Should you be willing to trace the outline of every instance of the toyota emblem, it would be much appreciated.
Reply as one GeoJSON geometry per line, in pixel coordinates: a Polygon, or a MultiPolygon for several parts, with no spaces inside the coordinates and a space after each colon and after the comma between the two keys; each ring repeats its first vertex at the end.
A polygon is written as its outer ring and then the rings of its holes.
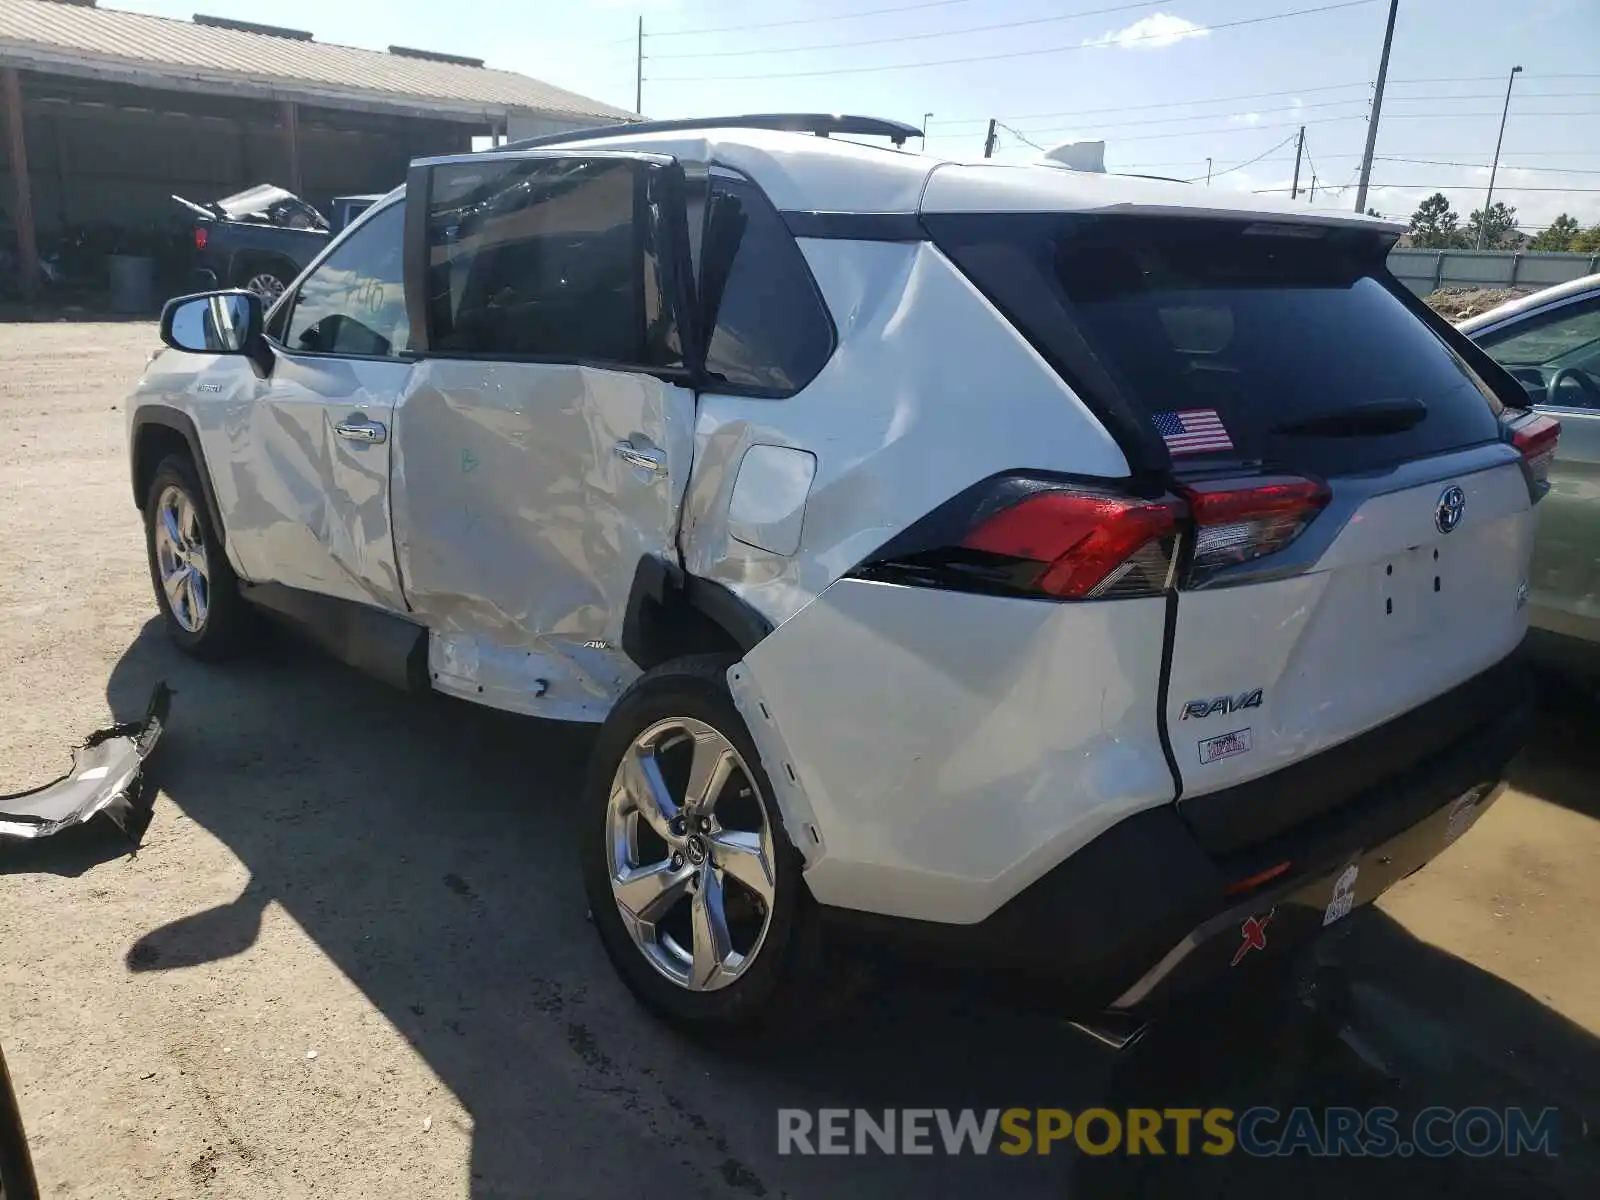
{"type": "Polygon", "coordinates": [[[1464,514],[1466,498],[1463,489],[1455,484],[1441,492],[1435,511],[1435,525],[1441,533],[1448,534],[1454,531],[1460,523],[1464,514]]]}

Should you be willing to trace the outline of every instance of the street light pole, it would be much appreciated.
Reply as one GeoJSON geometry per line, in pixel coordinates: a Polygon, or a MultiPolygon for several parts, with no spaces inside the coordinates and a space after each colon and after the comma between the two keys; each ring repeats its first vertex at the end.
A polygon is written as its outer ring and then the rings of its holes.
{"type": "Polygon", "coordinates": [[[926,130],[931,119],[934,114],[931,112],[924,113],[922,125],[923,132],[921,140],[921,147],[925,152],[926,148],[926,130]]]}
{"type": "Polygon", "coordinates": [[[1479,250],[1483,249],[1498,165],[1509,108],[1510,99],[1515,77],[1523,68],[1518,65],[1513,67],[1509,75],[1505,99],[1485,203],[1480,222],[1476,246],[1479,250]]]}

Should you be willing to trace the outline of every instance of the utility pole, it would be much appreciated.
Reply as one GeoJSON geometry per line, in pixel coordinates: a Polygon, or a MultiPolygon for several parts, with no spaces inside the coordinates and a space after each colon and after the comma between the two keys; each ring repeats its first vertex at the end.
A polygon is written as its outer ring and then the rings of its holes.
{"type": "Polygon", "coordinates": [[[1514,66],[1509,76],[1504,106],[1491,171],[1491,175],[1476,244],[1476,248],[1480,250],[1484,248],[1484,242],[1489,216],[1498,164],[1515,76],[1522,71],[1522,66],[1514,66]]]}
{"type": "Polygon", "coordinates": [[[996,119],[990,118],[987,135],[985,141],[983,157],[987,159],[992,157],[997,141],[996,119]]]}
{"type": "Polygon", "coordinates": [[[1317,183],[1317,176],[1313,170],[1308,201],[1310,203],[1314,203],[1315,194],[1317,183]]]}
{"type": "Polygon", "coordinates": [[[1379,68],[1368,125],[1366,142],[1361,167],[1354,211],[1360,213],[1365,211],[1368,190],[1384,91],[1385,87],[1399,0],[1391,0],[1379,68]]]}
{"type": "Polygon", "coordinates": [[[921,140],[921,146],[922,150],[926,151],[926,130],[931,119],[934,114],[931,112],[924,113],[922,125],[923,132],[921,140]]]}
{"type": "Polygon", "coordinates": [[[1206,157],[1207,168],[1205,186],[1209,187],[1211,183],[1212,169],[1212,157],[1206,157]]]}
{"type": "Polygon", "coordinates": [[[636,49],[636,87],[635,112],[642,114],[642,68],[643,56],[642,52],[643,36],[643,19],[641,14],[638,18],[636,49]]]}
{"type": "Polygon", "coordinates": [[[1296,199],[1298,194],[1298,184],[1304,147],[1305,135],[1305,127],[1301,125],[1297,140],[1296,159],[1291,190],[1291,200],[1296,199]]]}

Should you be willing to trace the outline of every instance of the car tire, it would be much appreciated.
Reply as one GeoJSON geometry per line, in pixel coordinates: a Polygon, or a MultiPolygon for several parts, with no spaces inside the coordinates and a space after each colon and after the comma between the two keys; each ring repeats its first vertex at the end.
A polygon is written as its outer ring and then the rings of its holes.
{"type": "Polygon", "coordinates": [[[607,955],[629,989],[652,1012],[684,1028],[707,1032],[796,1024],[816,1009],[805,997],[819,973],[816,909],[802,878],[802,860],[787,836],[757,749],[729,694],[726,675],[734,659],[719,654],[676,659],[647,671],[621,697],[599,732],[580,812],[580,858],[592,919],[607,955]],[[703,752],[706,762],[725,763],[726,779],[697,807],[687,795],[703,752]],[[662,787],[685,822],[675,830],[665,806],[649,815],[639,796],[662,787]],[[660,909],[639,901],[658,888],[660,909]]]}
{"type": "Polygon", "coordinates": [[[198,659],[216,661],[237,655],[250,646],[258,629],[255,615],[241,595],[237,579],[210,518],[195,467],[186,455],[170,455],[159,463],[146,494],[144,509],[147,552],[153,588],[170,637],[181,650],[198,659]]]}
{"type": "Polygon", "coordinates": [[[269,309],[280,299],[287,287],[289,281],[280,267],[273,264],[264,264],[240,270],[235,283],[236,287],[255,293],[261,300],[264,309],[269,309]]]}

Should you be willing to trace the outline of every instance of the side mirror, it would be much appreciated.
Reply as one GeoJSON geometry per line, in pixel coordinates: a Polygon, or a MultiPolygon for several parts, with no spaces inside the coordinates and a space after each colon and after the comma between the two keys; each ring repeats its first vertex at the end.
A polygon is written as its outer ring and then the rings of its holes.
{"type": "Polygon", "coordinates": [[[177,297],[167,302],[161,312],[160,337],[167,346],[185,352],[248,357],[263,375],[270,371],[271,355],[264,338],[264,312],[260,297],[250,291],[234,290],[177,297]]]}

